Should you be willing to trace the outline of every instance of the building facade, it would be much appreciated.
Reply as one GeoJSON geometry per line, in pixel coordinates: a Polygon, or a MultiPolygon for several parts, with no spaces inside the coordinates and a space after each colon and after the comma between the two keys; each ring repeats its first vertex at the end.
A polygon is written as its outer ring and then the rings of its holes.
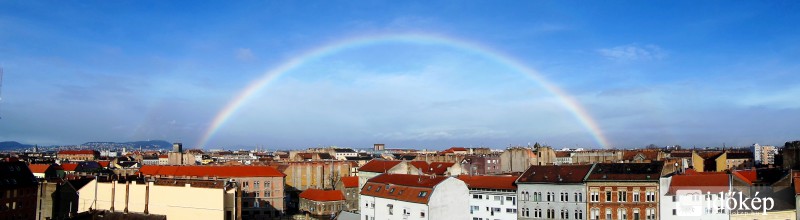
{"type": "Polygon", "coordinates": [[[517,195],[519,201],[518,219],[588,219],[587,206],[587,190],[584,180],[593,168],[593,165],[563,165],[555,166],[551,165],[549,166],[532,166],[522,174],[516,182],[518,187],[517,195]]]}
{"type": "Polygon", "coordinates": [[[241,191],[241,208],[242,216],[249,219],[268,219],[277,216],[282,216],[286,211],[284,183],[285,174],[270,166],[143,166],[139,171],[147,180],[164,179],[213,180],[226,180],[236,182],[241,191]]]}
{"type": "Polygon", "coordinates": [[[469,191],[469,198],[470,212],[472,219],[476,220],[513,219],[517,219],[517,196],[516,191],[517,187],[515,183],[518,176],[482,176],[462,175],[457,177],[468,185],[469,191]]]}
{"type": "Polygon", "coordinates": [[[652,220],[657,219],[660,214],[659,201],[659,190],[661,173],[664,165],[664,162],[654,162],[650,163],[597,163],[585,180],[588,195],[587,210],[589,219],[643,219],[652,220]]]}
{"type": "Polygon", "coordinates": [[[299,210],[304,213],[310,218],[307,219],[329,219],[341,211],[346,209],[345,199],[342,191],[336,190],[330,190],[308,189],[299,194],[300,199],[299,202],[299,210]]]}
{"type": "Polygon", "coordinates": [[[465,198],[469,197],[469,190],[464,182],[452,177],[428,176],[401,174],[382,174],[368,180],[360,192],[360,219],[375,220],[416,220],[429,219],[433,220],[444,219],[469,219],[469,201],[465,198]]]}
{"type": "Polygon", "coordinates": [[[100,153],[98,151],[92,150],[62,150],[64,151],[59,151],[57,155],[57,159],[61,160],[72,161],[91,161],[96,160],[100,157],[100,153]]]}

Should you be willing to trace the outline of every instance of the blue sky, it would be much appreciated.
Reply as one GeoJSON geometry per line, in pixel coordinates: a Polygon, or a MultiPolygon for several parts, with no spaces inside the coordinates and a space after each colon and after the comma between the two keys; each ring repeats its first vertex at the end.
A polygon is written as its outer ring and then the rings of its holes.
{"type": "MultiPolygon", "coordinates": [[[[194,148],[219,111],[243,89],[267,71],[314,48],[345,39],[380,34],[421,33],[465,40],[496,51],[529,67],[566,92],[582,105],[614,147],[641,147],[649,144],[693,146],[742,146],[756,143],[780,145],[800,137],[795,125],[800,119],[800,61],[800,3],[793,1],[647,1],[606,1],[602,2],[558,1],[507,1],[503,2],[457,1],[210,1],[206,2],[158,1],[0,1],[0,63],[5,70],[0,107],[0,139],[35,144],[77,144],[88,141],[121,141],[155,139],[183,142],[194,148]]],[[[559,147],[599,147],[588,131],[558,102],[558,98],[524,75],[495,60],[446,45],[392,42],[349,48],[310,61],[271,82],[231,117],[208,142],[206,148],[259,145],[274,149],[325,146],[367,147],[376,142],[392,147],[441,148],[452,146],[480,146],[501,147],[539,142],[559,147]]]]}

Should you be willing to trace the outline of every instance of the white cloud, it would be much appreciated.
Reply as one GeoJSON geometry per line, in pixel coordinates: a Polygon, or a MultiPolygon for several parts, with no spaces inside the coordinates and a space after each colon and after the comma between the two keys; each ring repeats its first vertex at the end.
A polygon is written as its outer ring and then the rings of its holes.
{"type": "Polygon", "coordinates": [[[609,59],[619,61],[636,61],[659,60],[665,58],[666,54],[663,49],[656,45],[649,44],[645,45],[629,44],[631,45],[615,46],[617,47],[599,49],[598,52],[603,56],[609,59]]]}
{"type": "Polygon", "coordinates": [[[256,58],[254,54],[250,48],[238,48],[236,52],[236,58],[241,61],[251,61],[255,59],[256,58]]]}

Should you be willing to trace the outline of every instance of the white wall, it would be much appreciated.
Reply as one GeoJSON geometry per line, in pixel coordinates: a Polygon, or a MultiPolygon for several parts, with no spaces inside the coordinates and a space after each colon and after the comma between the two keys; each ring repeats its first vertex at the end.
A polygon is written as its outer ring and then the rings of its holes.
{"type": "MultiPolygon", "coordinates": [[[[671,177],[664,177],[660,179],[660,201],[659,205],[660,213],[659,219],[668,220],[691,220],[695,219],[700,220],[729,220],[731,216],[729,212],[725,211],[722,213],[716,213],[716,209],[720,207],[715,205],[713,214],[707,214],[704,212],[699,216],[695,216],[677,215],[677,207],[680,202],[675,196],[667,195],[671,182],[671,177]]],[[[722,204],[721,198],[715,197],[711,200],[712,204],[722,204]]],[[[703,207],[707,201],[703,200],[702,199],[703,207]]],[[[697,177],[701,179],[701,176],[697,177]]],[[[730,190],[730,185],[728,189],[730,190]]]]}
{"type": "Polygon", "coordinates": [[[470,206],[470,211],[472,219],[478,218],[483,220],[492,219],[517,219],[517,202],[516,191],[508,192],[503,192],[479,190],[470,190],[469,202],[470,206]],[[499,208],[500,212],[492,212],[493,208],[499,208]],[[500,200],[495,200],[499,197],[500,200]],[[481,198],[474,198],[478,196],[481,198]]]}
{"type": "MultiPolygon", "coordinates": [[[[184,186],[165,186],[150,184],[150,188],[148,210],[150,214],[166,215],[168,219],[184,219],[188,220],[199,219],[224,219],[225,210],[231,210],[226,208],[226,202],[233,203],[230,195],[226,201],[226,194],[232,194],[232,191],[226,192],[219,188],[204,188],[184,186]]],[[[110,210],[113,201],[116,213],[125,210],[125,194],[126,184],[99,182],[94,180],[79,190],[78,212],[88,211],[89,209],[110,210]],[[115,194],[112,201],[112,190],[115,194]],[[95,202],[95,194],[97,199],[95,202]]],[[[146,185],[130,183],[128,206],[129,212],[144,213],[146,185]]]]}
{"type": "Polygon", "coordinates": [[[422,204],[362,195],[360,195],[359,200],[360,219],[379,220],[416,220],[463,219],[471,219],[468,209],[469,205],[467,197],[469,194],[466,184],[462,181],[452,177],[443,181],[433,188],[433,192],[429,194],[430,198],[428,204],[422,204]],[[392,204],[392,215],[389,215],[389,205],[392,204]],[[407,216],[403,216],[404,210],[409,214],[407,216]]]}
{"type": "Polygon", "coordinates": [[[585,184],[541,184],[519,183],[517,191],[518,205],[517,215],[519,219],[534,219],[534,209],[541,209],[542,218],[546,218],[548,209],[554,209],[556,219],[560,219],[561,210],[566,209],[569,213],[569,219],[575,219],[576,210],[580,210],[583,214],[581,219],[588,219],[589,214],[586,211],[588,196],[585,184]],[[542,201],[538,202],[534,201],[534,192],[541,192],[542,201]],[[552,192],[555,196],[554,201],[547,202],[547,192],[552,192]],[[561,201],[561,192],[568,192],[568,201],[561,201]],[[529,209],[530,216],[527,217],[523,216],[523,208],[529,209]],[[575,201],[575,193],[581,193],[581,200],[575,201]],[[522,193],[523,191],[530,193],[529,200],[522,193]]]}

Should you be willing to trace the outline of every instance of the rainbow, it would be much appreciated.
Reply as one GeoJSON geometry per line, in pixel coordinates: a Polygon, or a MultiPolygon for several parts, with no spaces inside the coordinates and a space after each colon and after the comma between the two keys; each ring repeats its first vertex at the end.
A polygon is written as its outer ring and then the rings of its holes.
{"type": "Polygon", "coordinates": [[[322,45],[292,58],[278,66],[265,72],[261,77],[254,81],[245,88],[218,113],[199,141],[197,146],[203,147],[225,123],[233,115],[256,94],[282,75],[300,67],[309,62],[348,49],[389,42],[404,42],[408,43],[442,45],[476,53],[525,74],[551,94],[555,95],[563,106],[590,132],[596,143],[602,147],[610,147],[609,142],[596,122],[584,108],[580,105],[576,99],[532,69],[511,57],[482,45],[447,36],[428,34],[389,34],[373,35],[349,38],[322,45]]]}

